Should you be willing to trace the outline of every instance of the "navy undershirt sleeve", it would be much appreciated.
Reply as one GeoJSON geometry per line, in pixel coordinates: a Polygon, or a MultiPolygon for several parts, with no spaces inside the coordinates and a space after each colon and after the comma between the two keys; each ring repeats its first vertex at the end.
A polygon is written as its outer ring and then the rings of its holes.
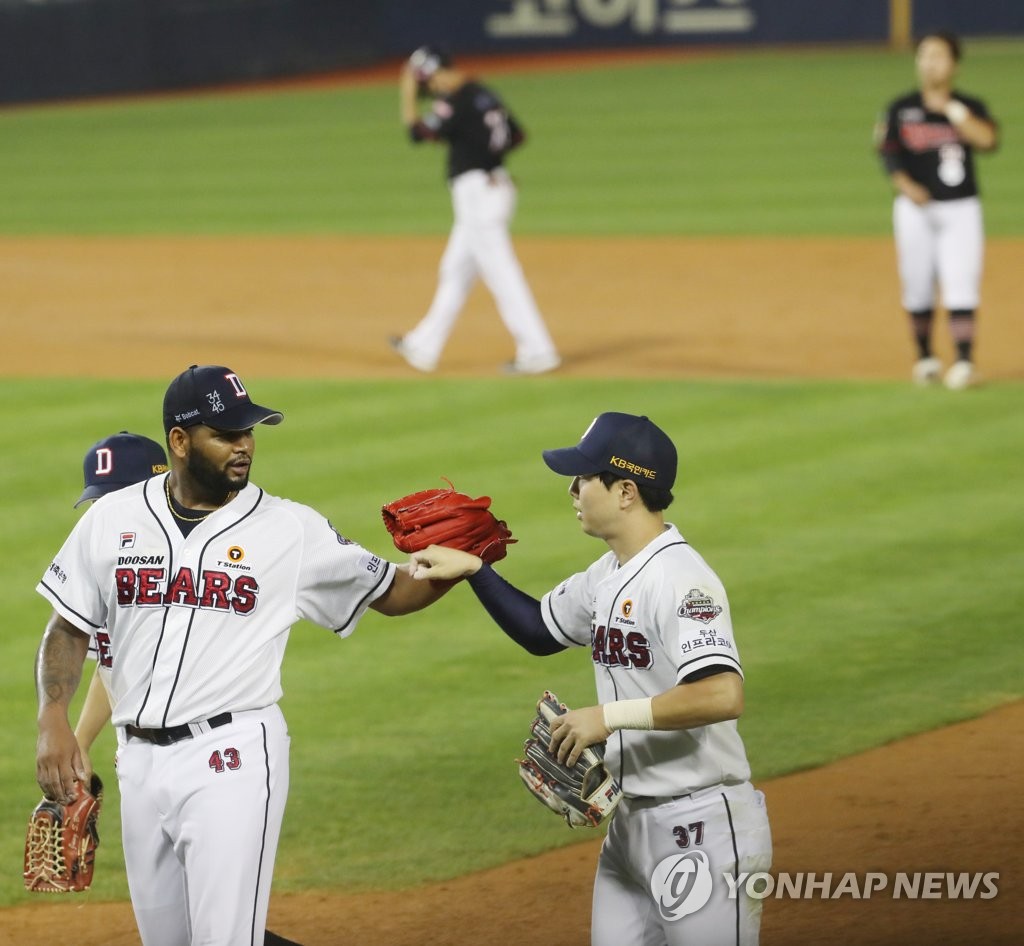
{"type": "Polygon", "coordinates": [[[543,622],[540,601],[513,586],[494,571],[486,562],[479,571],[468,578],[468,583],[492,618],[510,638],[530,653],[539,656],[554,654],[567,649],[552,636],[543,622]]]}

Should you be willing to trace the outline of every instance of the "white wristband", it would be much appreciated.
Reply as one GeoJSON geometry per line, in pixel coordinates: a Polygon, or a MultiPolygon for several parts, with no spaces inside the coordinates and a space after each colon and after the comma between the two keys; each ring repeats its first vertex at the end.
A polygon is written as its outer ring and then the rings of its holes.
{"type": "Polygon", "coordinates": [[[952,98],[945,108],[945,115],[952,124],[958,125],[964,121],[969,115],[969,109],[965,104],[952,98]]]}
{"type": "Polygon", "coordinates": [[[643,730],[650,730],[654,728],[653,719],[652,698],[624,700],[603,704],[604,721],[607,728],[612,731],[624,729],[643,730]]]}

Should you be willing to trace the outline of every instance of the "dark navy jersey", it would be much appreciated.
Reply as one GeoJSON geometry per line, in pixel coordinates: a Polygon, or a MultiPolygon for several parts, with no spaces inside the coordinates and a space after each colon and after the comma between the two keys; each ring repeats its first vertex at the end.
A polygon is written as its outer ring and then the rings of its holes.
{"type": "Polygon", "coordinates": [[[495,93],[475,81],[467,81],[452,94],[435,100],[432,109],[409,130],[413,140],[440,139],[448,143],[447,177],[453,178],[467,171],[476,169],[490,171],[502,165],[505,154],[524,140],[523,130],[495,93]]]}
{"type": "MultiPolygon", "coordinates": [[[[896,99],[888,108],[880,135],[879,150],[887,174],[902,170],[928,190],[933,200],[944,201],[976,196],[979,192],[975,171],[972,147],[960,138],[955,128],[943,114],[926,110],[921,92],[917,91],[896,99]]],[[[993,122],[983,101],[954,91],[951,96],[966,105],[974,116],[993,122]]]]}

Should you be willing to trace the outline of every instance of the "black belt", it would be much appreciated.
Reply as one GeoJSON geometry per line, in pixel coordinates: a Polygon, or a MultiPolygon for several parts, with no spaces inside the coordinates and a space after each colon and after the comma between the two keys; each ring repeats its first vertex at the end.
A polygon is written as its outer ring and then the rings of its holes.
{"type": "MultiPolygon", "coordinates": [[[[162,746],[168,746],[189,738],[193,738],[193,733],[189,723],[167,728],[140,728],[130,724],[125,727],[127,735],[145,740],[154,744],[162,746]]],[[[229,711],[203,721],[212,729],[222,727],[232,721],[232,715],[229,711]]]]}

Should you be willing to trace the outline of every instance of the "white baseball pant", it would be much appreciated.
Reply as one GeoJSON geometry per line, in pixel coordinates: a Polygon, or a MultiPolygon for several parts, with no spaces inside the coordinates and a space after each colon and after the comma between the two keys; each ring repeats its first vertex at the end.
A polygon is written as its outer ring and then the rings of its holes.
{"type": "Polygon", "coordinates": [[[983,264],[984,237],[981,204],[977,197],[948,201],[932,201],[922,206],[899,194],[894,201],[893,220],[903,307],[910,313],[934,308],[936,281],[941,291],[941,300],[947,311],[976,309],[980,301],[980,286],[983,264]]]}
{"type": "Polygon", "coordinates": [[[761,901],[747,894],[744,885],[735,882],[736,896],[730,897],[730,885],[723,876],[768,871],[772,860],[771,836],[763,794],[748,783],[731,786],[716,786],[676,799],[623,799],[612,820],[600,854],[593,896],[591,946],[757,946],[760,931],[761,901]]]}
{"type": "Polygon", "coordinates": [[[143,946],[262,946],[275,858],[288,789],[289,735],[278,705],[233,715],[231,723],[164,747],[129,736],[117,751],[117,772],[121,794],[123,844],[131,899],[143,946]]]}
{"type": "Polygon", "coordinates": [[[426,362],[436,364],[477,277],[481,277],[494,298],[500,315],[515,344],[515,362],[526,364],[534,360],[554,357],[556,349],[526,280],[510,239],[508,228],[514,214],[517,196],[515,184],[503,167],[490,172],[475,170],[460,174],[450,182],[454,222],[440,265],[438,285],[429,310],[416,327],[404,336],[403,342],[426,362]]]}

